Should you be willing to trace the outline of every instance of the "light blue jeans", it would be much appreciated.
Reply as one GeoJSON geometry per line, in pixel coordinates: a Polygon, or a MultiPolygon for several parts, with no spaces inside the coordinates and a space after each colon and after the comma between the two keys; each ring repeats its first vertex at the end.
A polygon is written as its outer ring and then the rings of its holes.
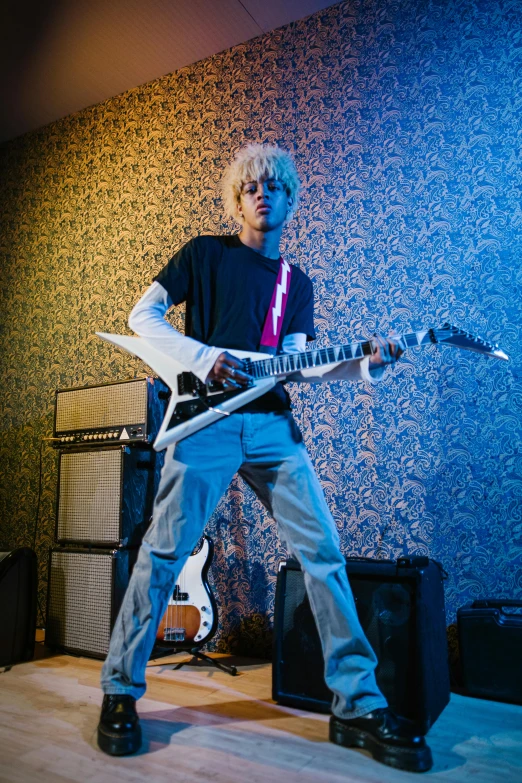
{"type": "Polygon", "coordinates": [[[110,648],[102,670],[101,682],[104,693],[131,695],[139,699],[146,690],[145,671],[158,627],[179,574],[202,534],[206,523],[236,472],[251,486],[279,526],[280,533],[303,569],[306,588],[321,640],[325,662],[325,680],[334,695],[332,710],[339,717],[354,718],[387,704],[375,681],[376,657],[359,623],[334,522],[299,431],[290,412],[256,413],[235,412],[167,449],[151,525],[144,538],[111,638],[110,648]]]}

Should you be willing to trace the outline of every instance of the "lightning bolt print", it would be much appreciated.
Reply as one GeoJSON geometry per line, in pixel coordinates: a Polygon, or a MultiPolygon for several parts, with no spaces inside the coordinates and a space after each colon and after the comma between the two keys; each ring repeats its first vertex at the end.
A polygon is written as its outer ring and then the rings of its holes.
{"type": "Polygon", "coordinates": [[[281,271],[282,272],[281,279],[281,283],[278,283],[276,287],[276,296],[274,305],[272,309],[272,318],[273,334],[276,335],[277,331],[278,320],[281,315],[283,297],[287,292],[288,277],[290,271],[290,267],[287,261],[283,260],[281,271]]]}

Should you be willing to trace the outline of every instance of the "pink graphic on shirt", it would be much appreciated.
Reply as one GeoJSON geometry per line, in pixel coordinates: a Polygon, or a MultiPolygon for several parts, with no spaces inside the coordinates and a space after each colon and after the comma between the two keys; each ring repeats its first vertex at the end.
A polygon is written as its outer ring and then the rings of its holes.
{"type": "Polygon", "coordinates": [[[273,293],[269,310],[265,322],[260,345],[277,349],[283,319],[289,291],[291,274],[291,267],[282,257],[277,280],[273,293]]]}

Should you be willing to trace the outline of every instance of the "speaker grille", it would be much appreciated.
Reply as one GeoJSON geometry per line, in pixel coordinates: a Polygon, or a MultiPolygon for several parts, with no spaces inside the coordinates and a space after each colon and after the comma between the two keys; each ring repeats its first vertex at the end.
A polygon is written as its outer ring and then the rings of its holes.
{"type": "Polygon", "coordinates": [[[147,419],[147,379],[141,379],[136,381],[67,391],[60,391],[57,395],[55,429],[56,433],[69,432],[114,426],[132,423],[144,423],[147,419]]]}
{"type": "Polygon", "coordinates": [[[378,659],[376,675],[379,686],[388,700],[393,703],[393,708],[400,714],[408,714],[408,705],[411,700],[408,691],[408,679],[415,682],[416,672],[414,625],[412,610],[413,599],[412,594],[413,584],[405,580],[401,582],[381,581],[374,579],[362,579],[352,575],[350,580],[361,625],[378,659]]]}
{"type": "Polygon", "coordinates": [[[325,702],[329,705],[333,697],[324,680],[324,666],[319,637],[306,592],[302,571],[288,570],[286,574],[286,585],[283,620],[285,632],[283,637],[281,666],[286,689],[297,696],[325,702]]]}
{"type": "Polygon", "coordinates": [[[113,542],[118,541],[120,537],[122,478],[124,452],[122,448],[62,453],[60,459],[57,540],[80,541],[113,542]]]}
{"type": "MultiPolygon", "coordinates": [[[[379,661],[376,671],[377,683],[393,710],[415,722],[420,733],[426,732],[449,701],[449,681],[442,573],[437,563],[418,557],[419,563],[408,563],[354,559],[347,559],[347,571],[361,625],[379,661]]],[[[297,564],[292,562],[282,567],[278,575],[276,594],[274,640],[273,700],[291,706],[325,712],[329,710],[332,697],[324,678],[324,660],[319,637],[305,589],[304,576],[297,564]]]]}
{"type": "Polygon", "coordinates": [[[111,628],[111,612],[113,571],[115,562],[112,553],[84,553],[53,551],[51,555],[50,574],[50,588],[46,634],[46,643],[103,657],[108,653],[111,628]]]}

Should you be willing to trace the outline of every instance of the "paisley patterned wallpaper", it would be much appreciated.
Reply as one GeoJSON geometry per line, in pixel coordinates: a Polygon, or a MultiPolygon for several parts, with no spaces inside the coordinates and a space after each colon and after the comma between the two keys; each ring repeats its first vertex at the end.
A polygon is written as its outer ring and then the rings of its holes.
{"type": "MultiPolygon", "coordinates": [[[[319,344],[348,341],[391,329],[406,330],[451,321],[500,343],[512,358],[509,364],[446,348],[412,349],[378,387],[342,384],[291,388],[295,412],[332,509],[345,553],[390,559],[406,553],[427,554],[441,561],[449,575],[446,592],[449,622],[458,606],[477,596],[522,597],[521,387],[520,383],[522,42],[519,0],[350,0],[10,142],[1,149],[2,278],[0,317],[2,332],[2,545],[32,545],[34,534],[41,567],[40,607],[45,605],[46,553],[52,541],[57,457],[44,442],[39,480],[40,438],[51,435],[54,389],[144,375],[144,366],[96,339],[95,330],[125,332],[129,308],[176,248],[196,233],[228,232],[217,188],[222,169],[238,146],[248,140],[278,142],[294,152],[304,183],[301,209],[288,229],[285,251],[315,282],[319,344]]],[[[213,647],[255,654],[268,653],[277,562],[285,554],[272,523],[250,491],[237,479],[207,527],[216,544],[213,579],[221,610],[221,626],[213,647]]],[[[178,309],[171,318],[181,329],[184,314],[178,309]]]]}

